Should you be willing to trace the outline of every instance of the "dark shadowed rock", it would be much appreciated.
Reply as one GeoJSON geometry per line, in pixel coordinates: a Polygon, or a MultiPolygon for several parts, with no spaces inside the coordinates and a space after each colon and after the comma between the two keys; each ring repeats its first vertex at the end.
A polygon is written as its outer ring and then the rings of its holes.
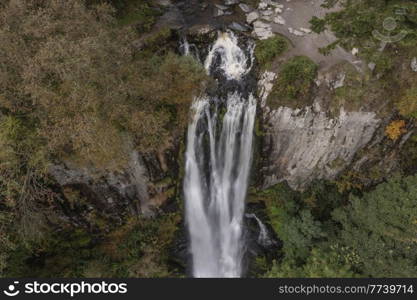
{"type": "Polygon", "coordinates": [[[249,28],[236,22],[234,22],[229,25],[229,28],[235,31],[245,32],[249,30],[249,28]]]}
{"type": "Polygon", "coordinates": [[[248,13],[252,11],[253,9],[249,6],[247,4],[241,3],[240,2],[239,6],[242,11],[246,13],[248,13]]]}

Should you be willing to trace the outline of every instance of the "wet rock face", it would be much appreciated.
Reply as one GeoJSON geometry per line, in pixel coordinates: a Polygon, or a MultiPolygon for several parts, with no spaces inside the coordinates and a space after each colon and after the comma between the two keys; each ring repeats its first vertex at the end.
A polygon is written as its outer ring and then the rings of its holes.
{"type": "Polygon", "coordinates": [[[267,117],[267,133],[265,137],[264,152],[268,153],[267,160],[268,162],[262,170],[265,175],[264,186],[268,187],[286,179],[292,188],[302,188],[309,184],[313,179],[333,179],[351,163],[356,153],[367,145],[371,140],[380,122],[374,113],[368,112],[346,112],[342,109],[339,116],[335,118],[329,118],[325,112],[309,106],[301,110],[281,107],[270,112],[267,117]]]}
{"type": "Polygon", "coordinates": [[[64,209],[60,212],[64,217],[75,218],[75,223],[90,223],[89,217],[84,216],[83,210],[90,211],[97,215],[106,219],[116,221],[113,225],[122,224],[127,216],[132,216],[140,214],[148,217],[152,216],[162,207],[167,206],[175,188],[175,182],[169,178],[167,171],[177,169],[172,164],[176,164],[175,158],[170,160],[168,154],[163,158],[155,156],[144,157],[133,151],[128,166],[121,172],[108,172],[79,167],[69,163],[62,163],[54,165],[49,168],[49,173],[55,180],[63,192],[63,205],[70,207],[75,204],[67,205],[71,201],[68,196],[68,191],[78,194],[76,203],[77,208],[64,209]],[[81,204],[80,198],[86,200],[81,204]]]}
{"type": "Polygon", "coordinates": [[[135,214],[142,211],[141,206],[145,206],[145,204],[149,199],[147,184],[148,176],[142,161],[140,161],[138,154],[134,152],[131,159],[131,165],[123,172],[118,173],[114,172],[103,173],[100,176],[96,171],[85,168],[79,168],[69,164],[63,163],[58,165],[54,165],[49,168],[49,172],[61,187],[64,189],[69,187],[73,189],[81,191],[81,195],[85,197],[90,203],[91,207],[102,212],[106,212],[122,216],[128,214],[135,214]]]}
{"type": "Polygon", "coordinates": [[[272,83],[277,74],[270,72],[264,72],[259,82],[259,88],[263,123],[265,133],[261,152],[264,160],[260,171],[263,176],[262,186],[266,188],[283,181],[287,181],[292,188],[302,189],[315,179],[334,179],[352,163],[357,153],[372,141],[377,130],[381,125],[381,121],[374,112],[347,112],[342,108],[337,116],[332,116],[316,102],[311,106],[307,106],[301,109],[295,109],[283,106],[272,110],[267,105],[266,100],[272,88],[272,83]]]}

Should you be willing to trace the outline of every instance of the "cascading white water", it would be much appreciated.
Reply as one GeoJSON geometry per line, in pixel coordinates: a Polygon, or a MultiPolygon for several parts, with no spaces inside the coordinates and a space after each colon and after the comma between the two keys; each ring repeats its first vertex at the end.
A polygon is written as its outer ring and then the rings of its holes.
{"type": "Polygon", "coordinates": [[[255,219],[259,227],[259,232],[258,241],[257,239],[258,244],[263,246],[265,247],[269,247],[274,245],[277,243],[269,236],[268,231],[266,227],[262,222],[255,214],[251,213],[252,214],[246,214],[246,217],[255,219]]]}
{"type": "MultiPolygon", "coordinates": [[[[232,83],[231,88],[227,88],[226,111],[221,119],[221,100],[206,95],[195,99],[192,108],[192,118],[188,130],[185,172],[184,189],[186,208],[186,219],[190,235],[194,277],[240,277],[242,270],[243,247],[242,234],[243,218],[245,207],[245,199],[251,162],[253,132],[256,110],[256,100],[252,94],[245,97],[232,83]]],[[[210,50],[205,62],[205,69],[210,73],[213,68],[222,70],[224,80],[239,83],[252,67],[253,46],[246,53],[238,45],[237,39],[231,32],[221,33],[210,50]]]]}
{"type": "Polygon", "coordinates": [[[182,54],[186,56],[193,56],[196,60],[200,62],[200,59],[197,47],[193,44],[189,44],[189,43],[186,37],[182,37],[179,49],[182,54]]]}

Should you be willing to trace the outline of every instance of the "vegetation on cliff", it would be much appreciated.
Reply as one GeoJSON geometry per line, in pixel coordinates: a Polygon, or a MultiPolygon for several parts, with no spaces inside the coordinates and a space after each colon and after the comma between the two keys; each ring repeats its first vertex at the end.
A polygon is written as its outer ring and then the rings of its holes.
{"type": "MultiPolygon", "coordinates": [[[[326,47],[321,48],[324,54],[328,53],[339,45],[350,51],[355,48],[359,51],[358,56],[366,62],[374,65],[374,72],[378,77],[378,90],[383,91],[382,96],[393,98],[389,105],[394,109],[398,110],[403,117],[414,117],[417,113],[415,87],[417,83],[417,76],[409,68],[412,58],[417,56],[417,52],[415,46],[417,42],[417,4],[410,0],[350,1],[328,0],[326,6],[331,7],[337,3],[341,4],[342,9],[329,13],[322,19],[316,17],[311,20],[311,28],[316,32],[322,32],[327,28],[335,33],[337,40],[326,47]]],[[[376,91],[369,91],[365,94],[371,97],[376,91]]],[[[368,80],[363,89],[367,89],[371,84],[368,80]]]]}
{"type": "Polygon", "coordinates": [[[284,106],[291,106],[295,103],[305,103],[309,99],[317,73],[317,66],[310,58],[303,56],[295,56],[286,62],[281,66],[274,86],[268,98],[268,103],[271,107],[284,106]]]}
{"type": "Polygon", "coordinates": [[[0,92],[0,197],[1,213],[0,217],[1,237],[0,272],[7,268],[6,261],[9,254],[16,255],[16,250],[23,245],[34,253],[42,248],[40,242],[43,236],[49,236],[50,223],[57,224],[53,212],[47,209],[55,206],[63,195],[48,175],[47,168],[51,162],[68,160],[82,167],[94,167],[99,169],[118,170],[125,166],[129,152],[135,149],[145,154],[156,151],[165,146],[176,134],[181,134],[186,124],[189,105],[194,95],[199,93],[206,75],[202,67],[189,57],[181,57],[175,53],[177,40],[168,28],[150,31],[160,10],[145,1],[25,0],[9,0],[0,4],[0,80],[2,88],[0,92]]]}
{"type": "MultiPolygon", "coordinates": [[[[187,122],[188,108],[193,96],[200,92],[207,77],[201,65],[190,57],[182,57],[176,53],[177,35],[168,28],[153,27],[162,11],[148,0],[7,0],[0,3],[0,205],[0,276],[29,277],[162,277],[179,275],[171,264],[169,248],[181,224],[181,216],[177,210],[154,219],[130,218],[110,224],[96,212],[88,211],[91,224],[64,221],[56,210],[66,210],[64,202],[82,204],[81,209],[89,208],[77,187],[60,188],[48,175],[48,164],[65,160],[80,166],[117,171],[123,168],[132,149],[147,154],[160,150],[175,137],[183,133],[187,122]]],[[[417,277],[417,175],[417,138],[414,133],[401,149],[400,174],[378,177],[378,185],[365,187],[363,178],[375,170],[345,172],[334,182],[317,181],[304,192],[293,191],[285,183],[250,194],[251,200],[265,203],[271,226],[284,244],[273,266],[258,262],[264,277],[417,277]]],[[[320,32],[328,28],[335,32],[338,40],[321,50],[324,55],[339,45],[351,52],[352,48],[360,48],[359,57],[368,63],[375,63],[375,69],[359,78],[357,70],[347,70],[344,86],[335,90],[330,107],[338,112],[342,105],[348,109],[358,109],[364,101],[393,99],[387,102],[387,111],[396,111],[394,118],[383,128],[389,143],[400,143],[401,137],[411,129],[417,115],[417,75],[409,69],[411,58],[416,56],[417,31],[416,4],[412,1],[387,0],[371,1],[344,1],[343,9],[311,21],[313,31],[320,32]],[[407,34],[400,42],[387,44],[382,52],[372,33],[375,23],[382,25],[385,19],[394,15],[398,25],[393,34],[406,30],[407,34]],[[395,14],[402,7],[408,14],[395,14]]],[[[311,97],[318,66],[306,56],[296,56],[282,64],[268,102],[272,107],[305,105],[311,97]]],[[[288,46],[283,36],[257,42],[255,54],[261,68],[268,68],[273,60],[285,52],[288,46]]],[[[328,0],[327,4],[331,6],[340,1],[328,0]]],[[[259,0],[247,0],[255,6],[259,0]]]]}
{"type": "Polygon", "coordinates": [[[258,62],[262,68],[267,68],[272,61],[277,57],[282,54],[286,51],[288,47],[288,43],[285,38],[279,36],[275,36],[268,39],[262,40],[257,41],[255,51],[255,56],[258,62]]]}

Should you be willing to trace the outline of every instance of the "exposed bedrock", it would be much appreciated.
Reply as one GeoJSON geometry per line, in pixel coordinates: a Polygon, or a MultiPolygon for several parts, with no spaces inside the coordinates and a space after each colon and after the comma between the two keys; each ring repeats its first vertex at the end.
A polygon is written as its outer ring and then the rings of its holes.
{"type": "MultiPolygon", "coordinates": [[[[277,75],[272,72],[265,72],[259,81],[259,88],[261,107],[261,119],[263,130],[261,156],[261,164],[257,167],[262,177],[260,184],[264,189],[285,180],[292,188],[301,190],[307,187],[312,181],[321,179],[334,180],[347,171],[370,175],[362,177],[362,184],[369,185],[376,183],[381,180],[387,175],[398,169],[399,163],[399,151],[414,129],[410,127],[407,134],[395,141],[390,140],[386,135],[385,128],[396,117],[394,112],[384,115],[378,114],[378,107],[369,107],[355,111],[346,111],[342,105],[336,114],[329,111],[325,98],[316,97],[312,104],[299,108],[292,108],[281,106],[274,109],[268,106],[267,99],[277,75]],[[371,175],[373,170],[379,174],[373,179],[371,175]]],[[[337,80],[328,80],[327,85],[322,84],[320,89],[333,89],[337,80]]],[[[327,77],[335,77],[339,75],[328,73],[327,77]]]]}
{"type": "Polygon", "coordinates": [[[59,214],[74,224],[81,225],[93,224],[94,220],[90,217],[91,213],[111,221],[112,226],[124,224],[126,217],[140,215],[151,217],[161,210],[170,209],[171,200],[175,198],[177,180],[172,174],[178,171],[175,153],[167,151],[158,155],[141,155],[135,151],[131,152],[129,164],[125,169],[118,171],[108,171],[78,166],[68,162],[52,165],[48,171],[58,184],[63,194],[61,206],[63,211],[59,214]],[[74,192],[86,200],[71,204],[71,196],[74,192]]]}
{"type": "Polygon", "coordinates": [[[307,107],[303,109],[291,109],[284,106],[270,112],[266,117],[267,130],[264,139],[264,152],[269,153],[266,159],[268,163],[264,166],[262,171],[265,175],[264,186],[270,186],[286,179],[293,188],[302,188],[314,179],[333,179],[351,163],[356,153],[370,142],[380,122],[373,112],[345,112],[342,108],[339,117],[331,118],[318,107],[307,107]]]}

